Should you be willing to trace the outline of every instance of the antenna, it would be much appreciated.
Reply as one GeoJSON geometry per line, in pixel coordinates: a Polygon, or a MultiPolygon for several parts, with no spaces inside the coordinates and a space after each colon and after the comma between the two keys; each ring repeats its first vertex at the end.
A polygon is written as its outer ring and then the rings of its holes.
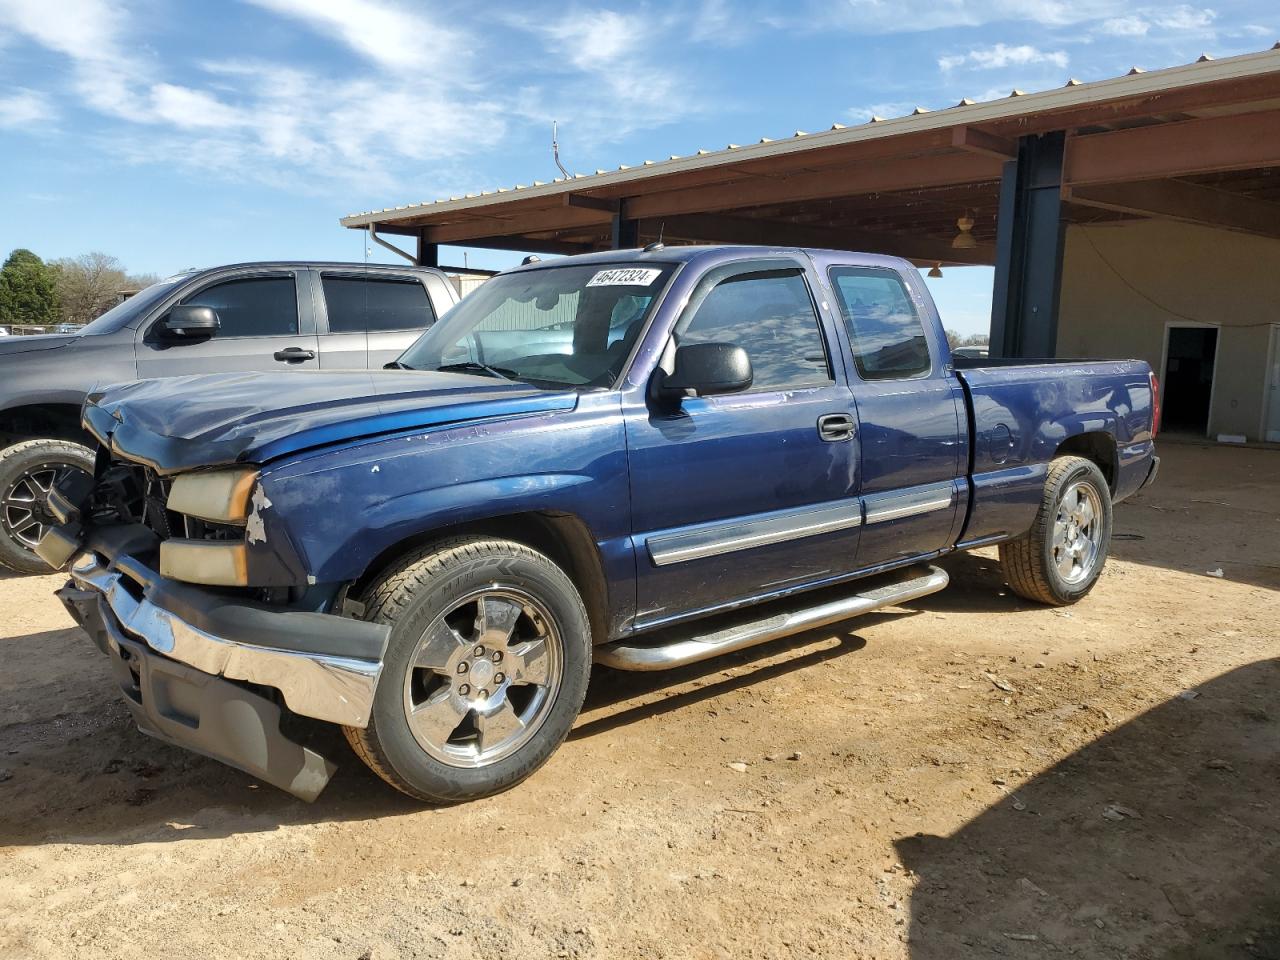
{"type": "Polygon", "coordinates": [[[552,133],[552,141],[553,157],[556,164],[565,179],[572,179],[569,173],[561,161],[559,153],[558,132],[558,122],[553,120],[552,133]]]}
{"type": "Polygon", "coordinates": [[[658,238],[653,242],[644,247],[644,252],[650,252],[659,251],[665,249],[663,241],[663,235],[665,227],[665,221],[661,221],[660,224],[658,238]]]}

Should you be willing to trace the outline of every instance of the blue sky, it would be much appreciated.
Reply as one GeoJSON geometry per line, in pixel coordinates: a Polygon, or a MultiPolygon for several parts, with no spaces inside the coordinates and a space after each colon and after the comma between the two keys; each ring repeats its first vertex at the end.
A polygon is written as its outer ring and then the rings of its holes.
{"type": "MultiPolygon", "coordinates": [[[[186,267],[257,258],[363,258],[363,238],[336,225],[341,214],[554,177],[549,123],[559,120],[563,157],[571,170],[581,172],[847,123],[977,99],[1120,75],[1136,64],[1149,69],[1269,48],[1280,36],[1280,5],[1270,1],[1143,5],[1109,0],[940,0],[903,4],[877,0],[794,0],[788,3],[716,0],[627,4],[410,2],[406,0],[135,0],[0,0],[0,255],[21,244],[49,259],[103,249],[134,270],[167,274],[186,267]]],[[[986,330],[991,271],[953,269],[931,284],[949,325],[963,331],[986,330]]],[[[503,253],[472,251],[473,265],[502,267],[513,261],[503,253]]]]}

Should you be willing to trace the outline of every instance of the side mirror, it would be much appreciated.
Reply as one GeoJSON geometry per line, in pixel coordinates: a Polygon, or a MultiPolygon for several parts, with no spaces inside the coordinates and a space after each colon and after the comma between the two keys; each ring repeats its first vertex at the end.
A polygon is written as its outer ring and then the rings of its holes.
{"type": "Polygon", "coordinates": [[[675,353],[673,374],[661,375],[658,392],[663,398],[676,401],[688,396],[708,396],[738,392],[749,388],[754,380],[750,358],[743,348],[733,344],[712,342],[688,344],[678,348],[675,353]]]}
{"type": "Polygon", "coordinates": [[[211,337],[219,330],[220,322],[216,312],[212,307],[196,305],[177,305],[171,309],[164,323],[165,333],[185,339],[194,339],[211,337]]]}

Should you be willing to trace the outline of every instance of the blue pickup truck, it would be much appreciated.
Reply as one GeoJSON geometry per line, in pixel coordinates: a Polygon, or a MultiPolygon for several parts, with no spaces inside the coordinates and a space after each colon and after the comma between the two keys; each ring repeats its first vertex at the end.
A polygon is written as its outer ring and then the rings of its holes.
{"type": "Polygon", "coordinates": [[[1113,505],[1154,479],[1158,389],[1143,362],[953,360],[935,308],[918,273],[902,259],[822,250],[659,246],[528,263],[494,278],[443,317],[385,371],[222,374],[123,384],[88,396],[82,423],[99,444],[94,477],[73,475],[50,495],[53,524],[37,550],[50,565],[71,570],[60,598],[106,656],[142,730],[219,759],[310,800],[332,776],[334,763],[292,735],[297,715],[340,725],[357,755],[395,788],[428,802],[457,802],[509,788],[538,768],[566,737],[582,704],[592,663],[633,671],[674,667],[926,595],[947,585],[946,573],[929,562],[952,551],[998,543],[1007,581],[1018,594],[1046,604],[1073,604],[1093,588],[1108,554],[1113,505]]]}

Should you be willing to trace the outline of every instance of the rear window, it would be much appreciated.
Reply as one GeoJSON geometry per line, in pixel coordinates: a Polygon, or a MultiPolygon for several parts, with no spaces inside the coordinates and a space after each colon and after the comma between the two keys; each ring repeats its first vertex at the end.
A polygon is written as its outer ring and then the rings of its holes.
{"type": "Polygon", "coordinates": [[[324,275],[322,281],[331,333],[425,330],[435,319],[425,287],[413,278],[371,278],[324,275]]]}
{"type": "Polygon", "coordinates": [[[857,369],[863,380],[903,379],[922,375],[930,371],[932,364],[923,324],[901,278],[894,272],[875,268],[833,267],[829,273],[848,330],[857,369]]]}

